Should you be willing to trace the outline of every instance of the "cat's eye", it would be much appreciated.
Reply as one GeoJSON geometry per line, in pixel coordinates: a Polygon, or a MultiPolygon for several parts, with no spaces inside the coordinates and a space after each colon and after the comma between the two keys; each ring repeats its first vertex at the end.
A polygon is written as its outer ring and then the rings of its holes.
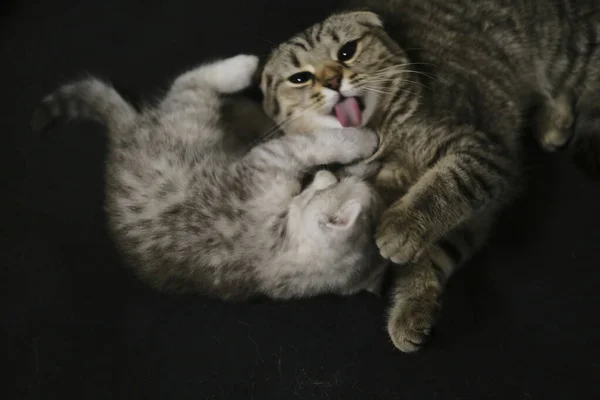
{"type": "Polygon", "coordinates": [[[359,41],[355,40],[346,43],[340,48],[337,55],[338,61],[343,62],[347,61],[353,58],[355,54],[357,49],[358,42],[359,41]]]}
{"type": "Polygon", "coordinates": [[[288,78],[288,81],[296,85],[301,85],[306,83],[312,80],[314,76],[311,72],[305,71],[301,72],[299,72],[292,75],[288,78]]]}

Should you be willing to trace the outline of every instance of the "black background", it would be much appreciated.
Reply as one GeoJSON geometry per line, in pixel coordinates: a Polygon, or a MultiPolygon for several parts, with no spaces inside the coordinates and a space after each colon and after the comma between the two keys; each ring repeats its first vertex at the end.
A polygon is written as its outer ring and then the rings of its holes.
{"type": "Polygon", "coordinates": [[[565,159],[535,153],[528,166],[529,192],[506,214],[489,246],[450,282],[443,315],[432,344],[418,354],[405,355],[395,350],[386,334],[383,302],[366,294],[348,298],[328,297],[286,303],[224,304],[197,297],[171,297],[151,292],[129,276],[116,255],[104,228],[102,175],[106,144],[102,128],[80,121],[53,131],[48,137],[35,138],[27,126],[36,102],[58,85],[88,72],[109,79],[128,93],[150,99],[160,94],[175,75],[208,58],[231,56],[242,52],[266,55],[270,47],[327,15],[339,2],[330,0],[276,1],[223,0],[215,1],[56,0],[43,2],[25,1],[5,2],[0,9],[0,160],[2,212],[0,239],[1,353],[7,364],[1,386],[5,399],[458,399],[541,399],[600,398],[600,326],[598,322],[600,271],[600,187],[585,180],[565,159]]]}

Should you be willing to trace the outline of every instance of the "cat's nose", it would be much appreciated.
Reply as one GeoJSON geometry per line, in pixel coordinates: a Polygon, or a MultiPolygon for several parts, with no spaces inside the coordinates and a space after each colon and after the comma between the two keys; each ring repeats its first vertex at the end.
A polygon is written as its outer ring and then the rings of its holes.
{"type": "Polygon", "coordinates": [[[324,82],[324,86],[330,89],[337,91],[339,91],[340,85],[341,87],[342,76],[337,74],[330,77],[324,82]]]}
{"type": "Polygon", "coordinates": [[[332,90],[339,91],[342,81],[343,76],[343,72],[342,68],[338,65],[332,64],[324,65],[321,70],[317,74],[319,80],[323,86],[332,90]]]}

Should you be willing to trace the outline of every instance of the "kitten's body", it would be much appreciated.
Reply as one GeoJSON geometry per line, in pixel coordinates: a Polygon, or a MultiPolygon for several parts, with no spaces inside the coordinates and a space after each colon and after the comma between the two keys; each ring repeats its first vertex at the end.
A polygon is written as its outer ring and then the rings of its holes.
{"type": "Polygon", "coordinates": [[[389,203],[377,231],[376,242],[383,256],[402,266],[393,267],[395,274],[388,330],[396,346],[403,351],[414,351],[424,343],[435,321],[445,281],[483,244],[496,214],[520,190],[523,155],[523,137],[533,112],[539,141],[549,151],[566,146],[578,164],[593,177],[600,173],[600,92],[600,7],[590,0],[526,0],[448,1],[440,0],[360,0],[354,3],[370,6],[378,15],[367,12],[349,12],[334,16],[314,26],[280,46],[267,62],[263,76],[266,111],[281,123],[286,120],[286,133],[291,134],[336,125],[332,112],[349,114],[337,119],[338,125],[354,120],[379,131],[381,146],[372,159],[383,164],[374,182],[389,203]],[[301,70],[313,71],[312,85],[289,85],[284,81],[301,70]],[[362,120],[349,105],[338,106],[355,95],[363,105],[362,120]],[[352,58],[340,62],[344,46],[354,41],[358,44],[352,58]],[[335,88],[330,85],[332,71],[337,75],[335,88]],[[379,16],[386,20],[383,28],[379,16]]]}
{"type": "Polygon", "coordinates": [[[276,139],[258,146],[243,155],[238,149],[226,150],[219,116],[223,93],[232,93],[249,85],[258,61],[254,56],[240,56],[216,63],[204,65],[179,77],[159,105],[138,114],[109,86],[92,79],[65,86],[46,98],[34,122],[41,129],[58,116],[88,116],[107,124],[110,139],[106,178],[107,211],[111,230],[118,246],[142,279],[159,290],[196,292],[223,299],[241,299],[261,295],[277,298],[288,298],[326,293],[352,293],[362,289],[377,290],[383,264],[372,241],[374,225],[380,213],[379,198],[368,185],[354,178],[339,181],[330,173],[324,171],[317,174],[311,185],[301,192],[300,179],[307,170],[330,162],[348,162],[373,153],[378,140],[373,133],[362,129],[331,130],[320,135],[276,139]]]}

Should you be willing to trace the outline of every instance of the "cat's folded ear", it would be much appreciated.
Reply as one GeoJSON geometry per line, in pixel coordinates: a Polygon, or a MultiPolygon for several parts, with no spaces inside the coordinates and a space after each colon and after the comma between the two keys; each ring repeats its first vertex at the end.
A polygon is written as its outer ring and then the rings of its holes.
{"type": "Polygon", "coordinates": [[[352,16],[357,20],[367,24],[374,27],[381,27],[384,25],[384,21],[381,15],[380,15],[372,8],[364,4],[364,0],[356,0],[347,2],[345,10],[340,13],[348,14],[352,16]]]}
{"type": "Polygon", "coordinates": [[[360,215],[363,209],[362,205],[358,201],[350,200],[343,204],[338,211],[337,211],[332,215],[328,216],[325,222],[325,226],[331,229],[340,230],[347,230],[353,226],[360,215]]]}
{"type": "Polygon", "coordinates": [[[365,25],[371,27],[383,27],[383,20],[378,14],[374,12],[369,10],[363,11],[354,11],[353,13],[357,20],[361,22],[365,25]]]}

